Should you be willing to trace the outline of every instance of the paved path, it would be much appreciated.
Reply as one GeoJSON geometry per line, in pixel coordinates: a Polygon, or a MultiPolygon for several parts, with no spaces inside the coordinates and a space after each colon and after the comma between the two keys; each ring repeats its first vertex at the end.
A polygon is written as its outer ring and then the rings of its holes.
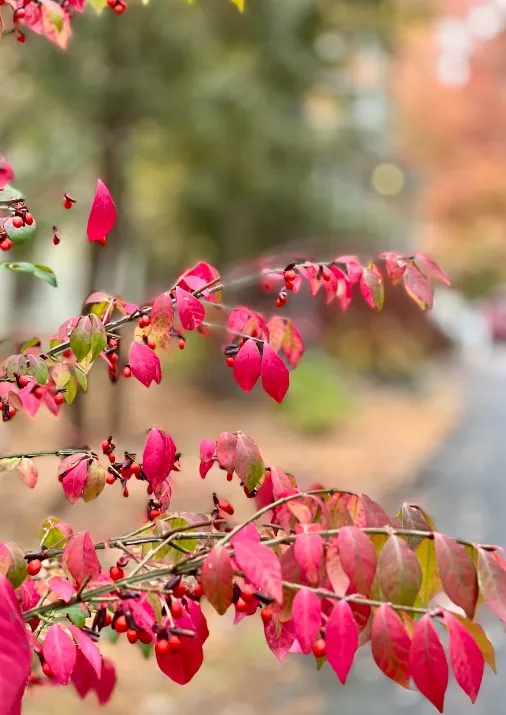
{"type": "MultiPolygon", "coordinates": [[[[466,413],[461,424],[442,447],[431,457],[421,471],[415,493],[401,494],[401,500],[415,500],[423,504],[441,531],[485,543],[506,544],[506,349],[499,349],[490,357],[477,358],[462,370],[462,383],[467,395],[466,413]]],[[[436,713],[435,709],[416,692],[406,691],[387,680],[373,663],[368,648],[357,654],[357,662],[348,685],[341,686],[328,666],[317,675],[326,695],[325,715],[427,715],[436,713]]],[[[448,690],[445,709],[446,715],[503,715],[506,711],[506,634],[499,621],[485,617],[482,623],[496,648],[498,675],[494,675],[487,666],[481,693],[474,707],[453,682],[448,690]]]]}

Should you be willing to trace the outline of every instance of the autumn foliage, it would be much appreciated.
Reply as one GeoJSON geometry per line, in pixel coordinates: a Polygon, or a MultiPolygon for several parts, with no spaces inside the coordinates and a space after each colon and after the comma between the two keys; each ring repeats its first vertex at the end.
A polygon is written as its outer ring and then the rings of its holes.
{"type": "MultiPolygon", "coordinates": [[[[369,648],[381,673],[405,688],[415,687],[441,712],[450,672],[473,703],[478,695],[485,665],[495,671],[494,648],[475,618],[482,603],[506,623],[506,562],[501,547],[473,543],[441,533],[419,504],[403,504],[394,517],[367,496],[317,484],[305,492],[298,487],[295,476],[265,462],[256,441],[241,431],[201,435],[199,477],[213,481],[213,493],[206,513],[172,513],[173,474],[185,468],[176,435],[143,424],[148,432],[142,452],[136,453],[107,435],[99,446],[51,451],[2,455],[0,469],[6,479],[17,473],[28,489],[43,488],[38,482],[38,462],[48,456],[58,456],[57,478],[69,503],[94,501],[108,487],[126,496],[134,489],[146,492],[146,519],[128,533],[97,543],[88,531],[75,532],[71,524],[49,515],[39,529],[37,546],[27,553],[14,543],[0,543],[0,715],[19,715],[25,690],[58,685],[72,687],[82,699],[94,692],[100,705],[112,698],[116,684],[115,665],[101,655],[100,640],[122,638],[152,656],[161,672],[178,684],[188,683],[202,667],[209,632],[205,613],[212,609],[222,616],[230,612],[236,624],[246,618],[255,619],[276,659],[299,653],[313,660],[317,668],[330,667],[345,684],[359,648],[369,648]],[[235,484],[237,499],[249,499],[254,508],[246,522],[234,519],[234,506],[218,494],[224,478],[235,484]],[[101,560],[113,550],[117,562],[107,571],[101,560]],[[444,609],[434,602],[444,592],[452,605],[444,609]]],[[[238,389],[248,392],[258,386],[278,404],[289,390],[290,374],[304,356],[304,342],[294,322],[283,315],[283,307],[299,290],[345,312],[353,300],[362,300],[377,312],[383,307],[385,281],[400,284],[423,311],[433,305],[432,279],[450,283],[446,274],[425,254],[405,256],[390,251],[367,263],[354,256],[339,256],[320,262],[308,257],[265,269],[246,280],[273,297],[268,316],[245,306],[230,307],[222,300],[233,284],[224,284],[217,269],[203,261],[189,268],[149,304],[135,305],[121,297],[97,291],[85,298],[82,315],[70,316],[47,340],[30,339],[1,361],[0,398],[3,422],[10,422],[23,409],[33,418],[41,408],[58,415],[64,403],[71,405],[79,391],[85,391],[96,364],[105,364],[111,382],[135,379],[147,388],[163,379],[161,355],[164,350],[185,349],[187,333],[222,334],[223,358],[238,389]],[[123,327],[134,325],[133,339],[124,337],[123,327]]],[[[7,253],[34,236],[37,224],[22,192],[12,187],[14,172],[7,159],[0,158],[0,249],[7,253]]],[[[65,14],[65,21],[57,26],[59,42],[72,9],[82,11],[85,2],[28,1],[22,7],[8,0],[18,34],[23,23],[55,40],[55,28],[47,26],[47,13],[65,14]]],[[[107,250],[107,236],[116,222],[116,206],[104,182],[99,179],[85,230],[94,250],[107,250]]],[[[26,272],[56,288],[56,275],[45,265],[11,261],[0,264],[5,270],[26,272]]],[[[61,204],[70,211],[77,199],[64,194],[61,204]]]]}

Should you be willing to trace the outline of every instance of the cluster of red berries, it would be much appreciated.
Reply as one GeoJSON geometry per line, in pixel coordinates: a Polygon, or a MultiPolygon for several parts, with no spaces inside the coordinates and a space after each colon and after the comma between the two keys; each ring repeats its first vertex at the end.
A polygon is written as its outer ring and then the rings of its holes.
{"type": "Polygon", "coordinates": [[[9,403],[7,399],[3,398],[0,401],[2,417],[3,422],[7,422],[14,418],[17,412],[16,408],[9,403]]]}
{"type": "MultiPolygon", "coordinates": [[[[114,484],[117,480],[121,480],[123,496],[128,498],[129,494],[127,484],[128,480],[133,476],[140,481],[145,480],[141,465],[135,461],[135,455],[125,452],[123,461],[118,461],[114,452],[115,445],[112,440],[112,436],[109,436],[107,440],[103,440],[101,444],[102,451],[109,459],[110,465],[106,479],[106,483],[110,485],[114,484]]],[[[149,492],[150,485],[147,486],[149,492]]]]}
{"type": "MultiPolygon", "coordinates": [[[[26,41],[26,37],[24,33],[19,29],[18,23],[24,19],[26,15],[25,8],[33,0],[23,0],[23,6],[13,9],[13,21],[16,27],[17,39],[18,42],[23,43],[26,41]]],[[[5,0],[0,0],[0,5],[4,4],[5,0]]]]}
{"type": "Polygon", "coordinates": [[[119,355],[120,339],[118,335],[114,337],[109,335],[107,337],[107,347],[105,351],[105,354],[108,360],[108,371],[109,377],[112,382],[116,382],[118,378],[118,371],[117,366],[119,355]]]}
{"type": "Polygon", "coordinates": [[[123,13],[127,8],[127,3],[122,0],[107,0],[108,5],[115,13],[119,15],[123,13]]]}

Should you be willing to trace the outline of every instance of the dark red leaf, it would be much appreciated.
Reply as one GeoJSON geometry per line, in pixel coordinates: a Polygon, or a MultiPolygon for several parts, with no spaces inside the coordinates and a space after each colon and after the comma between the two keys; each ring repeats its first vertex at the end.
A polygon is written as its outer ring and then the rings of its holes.
{"type": "Polygon", "coordinates": [[[285,658],[293,644],[295,637],[293,621],[281,622],[274,616],[271,620],[264,624],[264,632],[267,644],[277,659],[282,662],[285,658]]]}
{"type": "Polygon", "coordinates": [[[251,339],[245,341],[243,345],[235,357],[233,369],[234,373],[234,378],[243,391],[248,392],[254,387],[260,375],[261,369],[261,358],[256,341],[251,339]]]}
{"type": "Polygon", "coordinates": [[[307,654],[311,651],[313,643],[317,639],[321,626],[321,607],[320,600],[316,594],[307,588],[303,588],[296,593],[292,606],[292,616],[295,634],[303,653],[307,654]]]}
{"type": "MultiPolygon", "coordinates": [[[[174,653],[170,652],[166,655],[160,656],[157,655],[157,662],[159,667],[162,672],[179,685],[183,685],[189,682],[199,670],[203,661],[203,654],[202,643],[199,637],[179,636],[181,644],[181,651],[174,653]]],[[[193,621],[185,611],[182,616],[174,621],[177,627],[194,631],[193,621]]]]}
{"type": "Polygon", "coordinates": [[[66,545],[62,557],[62,564],[64,568],[74,580],[79,587],[87,578],[93,580],[99,577],[101,569],[90,534],[86,531],[72,535],[66,545]]]}
{"type": "Polygon", "coordinates": [[[401,538],[395,535],[390,535],[380,554],[377,567],[377,577],[380,588],[387,599],[394,603],[404,605],[413,605],[422,583],[422,572],[419,561],[414,553],[401,538]]]}
{"type": "Polygon", "coordinates": [[[368,596],[376,572],[377,562],[376,550],[369,537],[356,526],[346,526],[341,528],[340,532],[337,539],[337,544],[342,566],[350,581],[351,587],[354,591],[368,596]]]}
{"type": "Polygon", "coordinates": [[[252,541],[240,541],[234,540],[235,559],[239,567],[244,574],[253,584],[267,595],[270,596],[280,603],[282,602],[282,581],[281,568],[279,560],[274,552],[266,546],[252,541]]]}
{"type": "Polygon", "coordinates": [[[416,624],[410,650],[410,669],[411,675],[418,689],[439,711],[443,713],[444,699],[448,683],[448,666],[445,653],[434,625],[430,616],[426,613],[416,624]]]}
{"type": "Polygon", "coordinates": [[[232,562],[226,548],[217,546],[208,554],[204,561],[202,568],[202,585],[204,593],[208,600],[218,613],[221,616],[227,611],[233,600],[233,578],[234,574],[232,562]]]}
{"type": "Polygon", "coordinates": [[[409,663],[410,639],[400,618],[389,604],[383,604],[375,611],[371,631],[371,647],[373,658],[380,669],[385,675],[406,688],[409,687],[410,672],[409,663]]]}
{"type": "Polygon", "coordinates": [[[461,607],[469,618],[473,618],[479,592],[477,574],[473,562],[463,547],[452,538],[435,531],[434,538],[439,574],[444,590],[453,603],[461,607]]]}
{"type": "Polygon", "coordinates": [[[283,361],[272,349],[268,343],[264,343],[261,367],[262,385],[265,392],[277,402],[281,403],[285,396],[289,386],[289,373],[287,368],[283,361]]]}
{"type": "Polygon", "coordinates": [[[294,552],[295,558],[301,569],[302,575],[310,583],[314,585],[318,582],[321,562],[323,555],[324,543],[322,538],[319,534],[301,533],[296,535],[294,545],[294,552]]]}
{"type": "Polygon", "coordinates": [[[341,683],[345,683],[353,662],[359,643],[359,632],[357,624],[352,611],[348,602],[344,600],[340,600],[334,607],[327,622],[325,639],[326,641],[326,657],[331,666],[336,673],[341,683]]]}

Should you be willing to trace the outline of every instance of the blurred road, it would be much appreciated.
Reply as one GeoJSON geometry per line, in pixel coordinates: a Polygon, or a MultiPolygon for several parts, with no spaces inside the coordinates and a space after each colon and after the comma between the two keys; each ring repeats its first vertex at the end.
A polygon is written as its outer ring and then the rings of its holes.
{"type": "MultiPolygon", "coordinates": [[[[399,494],[400,499],[420,502],[435,521],[439,530],[452,535],[461,535],[478,542],[506,544],[506,348],[498,348],[490,355],[476,358],[462,367],[462,386],[466,394],[466,414],[459,427],[421,470],[415,489],[410,493],[399,494]]],[[[358,653],[349,683],[343,688],[327,665],[318,675],[320,689],[325,691],[326,702],[325,715],[368,715],[432,715],[437,711],[415,691],[407,691],[392,683],[381,674],[373,662],[368,648],[358,653]]],[[[445,714],[450,715],[502,715],[505,711],[506,677],[506,635],[500,623],[484,613],[480,620],[496,648],[498,676],[494,675],[487,666],[481,692],[476,704],[472,705],[455,683],[451,683],[446,698],[445,714]]]]}

